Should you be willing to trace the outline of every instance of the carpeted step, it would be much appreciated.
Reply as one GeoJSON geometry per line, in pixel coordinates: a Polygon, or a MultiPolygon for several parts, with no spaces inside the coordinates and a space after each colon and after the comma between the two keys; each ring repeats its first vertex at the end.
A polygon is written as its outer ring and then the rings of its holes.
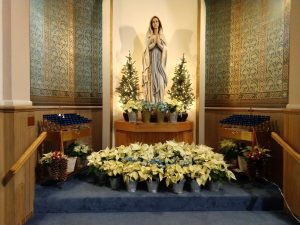
{"type": "Polygon", "coordinates": [[[297,223],[291,218],[282,212],[267,211],[218,211],[214,212],[210,211],[206,212],[136,212],[98,213],[60,213],[36,214],[26,225],[80,225],[86,224],[93,225],[172,225],[247,225],[296,225],[297,223]]]}
{"type": "Polygon", "coordinates": [[[70,213],[103,212],[161,212],[184,211],[252,211],[267,210],[271,211],[278,210],[282,210],[283,205],[281,196],[277,188],[268,184],[258,185],[230,183],[225,183],[223,189],[218,192],[203,190],[199,193],[192,193],[187,191],[182,194],[175,194],[169,191],[159,192],[155,194],[149,193],[145,190],[139,190],[134,193],[130,193],[125,190],[116,191],[112,190],[108,187],[95,185],[75,179],[71,179],[64,184],[61,189],[54,187],[49,187],[37,186],[35,201],[35,213],[70,213]]]}

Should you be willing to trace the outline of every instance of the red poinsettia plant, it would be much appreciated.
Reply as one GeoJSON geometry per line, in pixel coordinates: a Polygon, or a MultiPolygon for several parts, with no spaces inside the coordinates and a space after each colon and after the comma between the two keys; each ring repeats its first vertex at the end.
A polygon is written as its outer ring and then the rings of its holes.
{"type": "Polygon", "coordinates": [[[269,154],[270,150],[268,149],[257,146],[255,146],[245,154],[247,160],[255,161],[259,161],[264,160],[272,156],[269,154]]]}
{"type": "Polygon", "coordinates": [[[53,161],[64,159],[65,161],[67,158],[66,154],[65,156],[61,151],[54,151],[44,154],[43,155],[43,156],[40,161],[41,164],[49,164],[53,161]]]}

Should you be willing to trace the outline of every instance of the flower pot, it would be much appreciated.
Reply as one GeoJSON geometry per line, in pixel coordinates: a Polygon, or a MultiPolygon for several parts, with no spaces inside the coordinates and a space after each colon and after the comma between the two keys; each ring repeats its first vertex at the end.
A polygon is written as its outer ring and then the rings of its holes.
{"type": "Polygon", "coordinates": [[[241,172],[247,172],[247,162],[245,158],[241,156],[238,156],[238,165],[241,172]]]}
{"type": "Polygon", "coordinates": [[[266,177],[267,175],[267,160],[262,159],[262,160],[257,161],[257,176],[260,177],[266,177]]]}
{"type": "Polygon", "coordinates": [[[147,186],[148,192],[155,193],[157,193],[158,185],[158,180],[154,180],[150,181],[147,181],[147,186]]]}
{"type": "Polygon", "coordinates": [[[175,184],[173,184],[172,189],[173,187],[173,192],[177,194],[181,194],[183,193],[183,189],[185,181],[185,179],[181,180],[177,183],[175,184]]]}
{"type": "Polygon", "coordinates": [[[200,192],[201,188],[201,186],[195,181],[197,180],[191,180],[190,183],[190,191],[193,192],[200,192]]]}
{"type": "Polygon", "coordinates": [[[151,112],[150,122],[157,122],[157,115],[155,111],[151,112]]]}
{"type": "Polygon", "coordinates": [[[182,113],[178,113],[177,122],[183,122],[187,120],[188,114],[189,113],[183,112],[182,113]]]}
{"type": "Polygon", "coordinates": [[[128,122],[129,120],[128,113],[124,112],[123,111],[123,116],[124,120],[128,122]]]}
{"type": "Polygon", "coordinates": [[[103,172],[97,172],[94,177],[95,177],[95,183],[100,186],[104,186],[106,183],[106,174],[103,172]]]}
{"type": "Polygon", "coordinates": [[[49,165],[49,173],[50,179],[54,180],[65,181],[67,178],[67,168],[68,160],[66,159],[61,159],[57,160],[52,160],[52,161],[49,165]]]}
{"type": "Polygon", "coordinates": [[[68,157],[67,162],[67,173],[69,173],[74,172],[77,159],[77,157],[68,157]]]}
{"type": "Polygon", "coordinates": [[[120,187],[121,181],[121,177],[119,176],[115,176],[117,177],[111,177],[109,178],[110,184],[112,190],[118,190],[120,187]]]}
{"type": "Polygon", "coordinates": [[[147,111],[142,111],[142,121],[145,123],[150,123],[151,116],[151,112],[147,111]]]}
{"type": "Polygon", "coordinates": [[[211,181],[209,184],[209,190],[215,192],[221,191],[219,190],[222,188],[223,184],[221,181],[211,181]]]}
{"type": "Polygon", "coordinates": [[[178,114],[175,110],[175,112],[171,112],[169,116],[169,121],[172,123],[177,123],[177,120],[178,114]]]}
{"type": "Polygon", "coordinates": [[[77,157],[75,168],[77,170],[81,169],[87,166],[87,162],[86,158],[77,157]]]}
{"type": "Polygon", "coordinates": [[[247,171],[248,177],[250,182],[254,182],[256,180],[257,172],[257,162],[255,161],[249,160],[247,164],[247,171]]]}
{"type": "Polygon", "coordinates": [[[226,161],[229,165],[229,168],[234,169],[238,168],[238,159],[237,158],[235,159],[226,160],[226,161]]]}
{"type": "Polygon", "coordinates": [[[137,181],[132,181],[130,180],[126,182],[126,187],[128,192],[136,192],[137,185],[137,181]]]}
{"type": "Polygon", "coordinates": [[[132,123],[136,123],[137,121],[137,112],[132,111],[128,113],[129,118],[129,122],[132,123]]]}
{"type": "Polygon", "coordinates": [[[165,116],[165,112],[162,112],[158,110],[157,113],[157,123],[163,123],[164,121],[165,116]]]}

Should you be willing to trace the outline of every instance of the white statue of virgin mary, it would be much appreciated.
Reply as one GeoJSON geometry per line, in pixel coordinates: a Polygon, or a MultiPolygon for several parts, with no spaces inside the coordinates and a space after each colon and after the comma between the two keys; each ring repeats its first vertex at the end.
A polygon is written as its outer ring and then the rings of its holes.
{"type": "Polygon", "coordinates": [[[165,89],[167,85],[167,78],[165,70],[167,55],[167,51],[166,42],[165,38],[163,34],[163,30],[161,22],[157,16],[153,16],[150,21],[150,25],[146,35],[146,47],[143,56],[143,72],[142,81],[144,90],[145,100],[149,102],[163,102],[164,98],[165,89]]]}

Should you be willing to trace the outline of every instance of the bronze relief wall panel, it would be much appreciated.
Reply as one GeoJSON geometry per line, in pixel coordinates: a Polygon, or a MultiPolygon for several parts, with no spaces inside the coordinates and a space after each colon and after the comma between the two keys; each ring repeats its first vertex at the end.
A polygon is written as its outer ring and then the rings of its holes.
{"type": "Polygon", "coordinates": [[[102,105],[102,38],[102,0],[31,0],[30,21],[30,26],[31,68],[31,98],[34,104],[41,105],[102,105]]]}
{"type": "Polygon", "coordinates": [[[221,0],[213,0],[211,1],[206,1],[207,12],[206,45],[206,106],[233,106],[262,107],[281,107],[288,103],[288,65],[289,43],[289,0],[221,0]]]}

